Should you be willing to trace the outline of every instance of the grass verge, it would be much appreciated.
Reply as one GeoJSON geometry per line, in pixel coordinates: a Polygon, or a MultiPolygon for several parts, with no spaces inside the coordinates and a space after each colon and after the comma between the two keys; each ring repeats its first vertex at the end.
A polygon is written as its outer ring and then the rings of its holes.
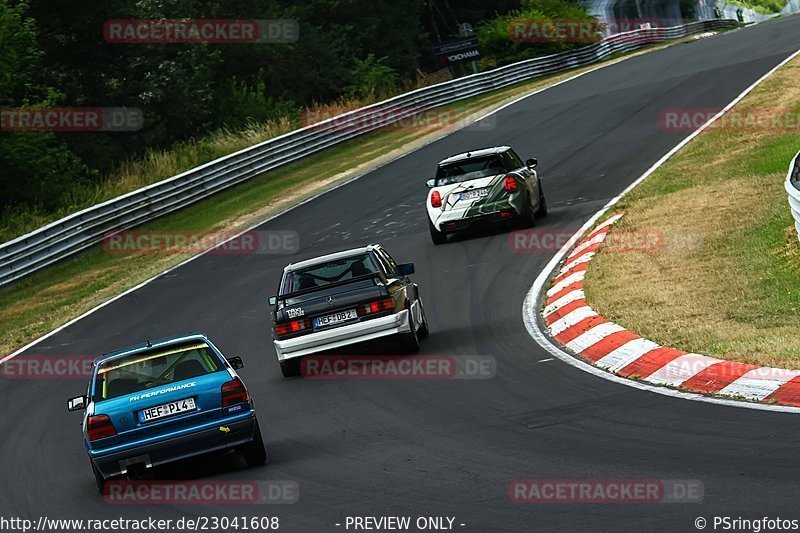
{"type": "MultiPolygon", "coordinates": [[[[171,230],[198,230],[235,231],[245,229],[322,191],[365,172],[448,133],[431,125],[423,128],[385,130],[368,134],[256,178],[137,229],[158,231],[171,230]]],[[[99,244],[84,253],[34,274],[9,287],[0,288],[0,354],[8,354],[118,294],[187,259],[192,254],[168,254],[118,255],[105,252],[99,244]]],[[[449,118],[461,120],[491,110],[525,94],[594,68],[597,64],[555,75],[537,79],[439,108],[449,118]]],[[[652,45],[633,53],[607,60],[604,65],[689,40],[685,40],[652,45]]],[[[253,143],[262,137],[252,137],[253,143]]]]}
{"type": "Polygon", "coordinates": [[[627,212],[612,232],[637,232],[641,235],[659,235],[662,245],[645,249],[649,253],[622,253],[622,247],[606,246],[593,259],[584,284],[588,300],[599,314],[642,336],[663,345],[730,360],[766,366],[800,369],[800,336],[796,335],[800,310],[800,247],[783,185],[790,162],[800,147],[798,116],[800,112],[800,89],[795,82],[800,74],[800,57],[778,70],[711,127],[697,137],[622,200],[615,209],[627,212]],[[770,117],[759,127],[755,117],[770,117]]]}

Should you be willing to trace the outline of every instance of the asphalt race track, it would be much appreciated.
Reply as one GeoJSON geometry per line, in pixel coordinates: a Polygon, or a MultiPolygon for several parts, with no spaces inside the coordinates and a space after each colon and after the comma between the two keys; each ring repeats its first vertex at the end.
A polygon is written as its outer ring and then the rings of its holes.
{"type": "Polygon", "coordinates": [[[271,462],[251,470],[236,456],[215,457],[164,468],[158,475],[165,479],[295,480],[300,486],[300,502],[281,506],[226,506],[110,505],[98,496],[81,440],[78,413],[67,413],[65,400],[86,390],[83,380],[1,380],[0,457],[3,479],[0,501],[3,516],[67,518],[278,515],[282,531],[344,531],[345,516],[455,516],[456,531],[695,531],[695,517],[800,518],[798,496],[800,417],[675,399],[608,382],[549,358],[526,333],[521,314],[523,298],[534,279],[555,251],[515,254],[504,231],[481,234],[433,247],[424,217],[425,185],[439,159],[470,148],[510,144],[524,157],[538,157],[551,215],[539,223],[539,229],[576,229],[686,135],[660,128],[660,111],[669,108],[720,108],[800,46],[800,17],[790,17],[636,57],[535,95],[499,112],[493,128],[473,128],[455,133],[291,211],[259,228],[299,232],[301,249],[297,256],[208,254],[160,278],[37,345],[25,355],[95,354],[151,339],[199,330],[208,334],[228,356],[240,355],[247,365],[241,372],[256,402],[271,462]],[[496,377],[482,380],[283,380],[271,345],[267,301],[286,262],[380,241],[400,261],[414,261],[433,332],[422,345],[422,354],[487,355],[496,358],[496,377]],[[506,490],[511,480],[531,478],[698,479],[706,487],[703,504],[541,505],[511,503],[506,490]]]}

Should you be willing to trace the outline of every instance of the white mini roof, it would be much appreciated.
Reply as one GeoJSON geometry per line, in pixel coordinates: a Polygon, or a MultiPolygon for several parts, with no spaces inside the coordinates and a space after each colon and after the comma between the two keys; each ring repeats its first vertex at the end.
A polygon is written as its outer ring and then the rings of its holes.
{"type": "Polygon", "coordinates": [[[475,150],[451,156],[443,160],[439,164],[441,165],[471,158],[500,153],[507,151],[511,149],[509,146],[496,146],[498,147],[487,148],[475,150]]]}

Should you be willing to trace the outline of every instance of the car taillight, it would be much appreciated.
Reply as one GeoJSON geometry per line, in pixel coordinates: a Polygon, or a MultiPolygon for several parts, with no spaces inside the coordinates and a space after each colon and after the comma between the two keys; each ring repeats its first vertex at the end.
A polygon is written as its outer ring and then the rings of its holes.
{"type": "Polygon", "coordinates": [[[311,321],[307,319],[303,319],[277,324],[275,331],[278,336],[284,336],[300,332],[307,329],[312,329],[311,321]]]}
{"type": "Polygon", "coordinates": [[[118,435],[108,415],[95,415],[93,416],[89,416],[87,422],[87,431],[89,440],[92,441],[103,438],[118,435]]]}
{"type": "Polygon", "coordinates": [[[249,397],[243,383],[238,377],[233,380],[223,384],[221,391],[222,399],[222,407],[224,408],[241,403],[245,403],[249,401],[249,397]]]}
{"type": "Polygon", "coordinates": [[[442,200],[439,191],[433,191],[431,195],[431,206],[435,208],[438,208],[442,206],[442,200]]]}
{"type": "Polygon", "coordinates": [[[506,176],[504,179],[504,190],[510,193],[518,190],[518,185],[515,177],[511,176],[506,176]]]}
{"type": "Polygon", "coordinates": [[[378,313],[395,309],[394,308],[394,300],[390,298],[383,299],[359,306],[358,311],[359,315],[364,315],[378,313]]]}

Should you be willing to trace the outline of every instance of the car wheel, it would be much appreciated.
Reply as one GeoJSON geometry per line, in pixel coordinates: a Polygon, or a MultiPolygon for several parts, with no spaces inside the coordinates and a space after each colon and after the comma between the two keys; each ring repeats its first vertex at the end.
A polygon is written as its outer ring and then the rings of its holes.
{"type": "Polygon", "coordinates": [[[536,211],[535,214],[536,217],[543,217],[547,216],[548,211],[547,204],[540,182],[539,187],[539,206],[536,211]]]}
{"type": "Polygon", "coordinates": [[[529,198],[526,198],[524,210],[520,217],[519,222],[519,226],[523,228],[529,228],[535,226],[536,222],[536,215],[532,206],[529,198]]]}
{"type": "Polygon", "coordinates": [[[418,330],[418,338],[422,339],[428,336],[430,332],[428,323],[427,318],[422,300],[418,299],[419,304],[421,309],[422,322],[418,330]]]}
{"type": "Polygon", "coordinates": [[[282,374],[285,378],[297,376],[300,374],[300,363],[301,357],[284,360],[279,362],[282,374]]]}
{"type": "Polygon", "coordinates": [[[411,354],[414,354],[418,352],[420,348],[419,341],[419,337],[413,315],[408,308],[409,316],[410,333],[404,333],[400,335],[401,343],[404,352],[411,354]]]}
{"type": "Polygon", "coordinates": [[[258,422],[256,419],[254,433],[254,438],[252,442],[242,447],[242,454],[247,465],[251,467],[262,465],[267,462],[267,454],[258,422]]]}
{"type": "Polygon", "coordinates": [[[447,235],[443,232],[437,230],[433,223],[429,220],[429,229],[432,241],[434,245],[444,244],[447,240],[447,235]]]}
{"type": "Polygon", "coordinates": [[[104,488],[106,480],[103,475],[100,471],[90,459],[91,467],[94,475],[99,493],[102,495],[104,494],[104,488]]]}

